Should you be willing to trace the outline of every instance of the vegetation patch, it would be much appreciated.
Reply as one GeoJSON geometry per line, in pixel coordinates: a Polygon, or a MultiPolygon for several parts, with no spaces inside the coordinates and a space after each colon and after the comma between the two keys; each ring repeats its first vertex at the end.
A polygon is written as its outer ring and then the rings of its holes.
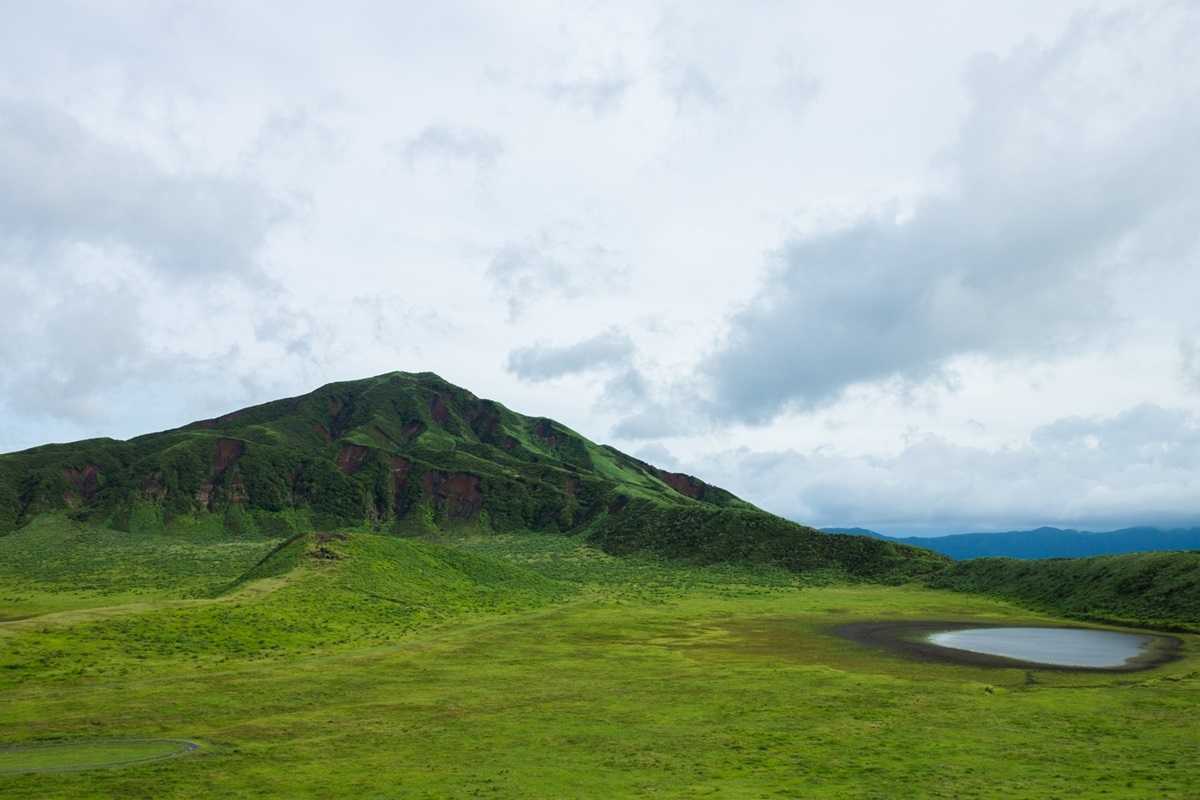
{"type": "Polygon", "coordinates": [[[1172,631],[1200,631],[1200,551],[1165,551],[1102,556],[1074,559],[1021,560],[1006,558],[983,558],[955,563],[931,577],[928,584],[935,587],[1010,598],[1061,614],[1127,626],[1172,631]]]}

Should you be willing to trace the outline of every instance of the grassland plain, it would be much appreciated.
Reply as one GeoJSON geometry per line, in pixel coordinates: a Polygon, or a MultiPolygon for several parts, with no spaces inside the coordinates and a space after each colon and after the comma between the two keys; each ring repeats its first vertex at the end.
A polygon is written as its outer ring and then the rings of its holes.
{"type": "MultiPolygon", "coordinates": [[[[974,668],[918,661],[848,642],[830,632],[837,625],[868,620],[942,620],[1050,624],[1055,618],[987,597],[907,585],[852,584],[836,572],[797,575],[769,565],[699,567],[645,556],[614,558],[563,536],[440,536],[436,543],[357,532],[247,541],[239,567],[170,567],[209,563],[213,540],[166,537],[176,553],[158,563],[152,542],[130,542],[132,567],[47,545],[42,568],[23,570],[23,583],[2,606],[0,746],[158,738],[198,741],[202,749],[176,758],[107,769],[0,776],[4,798],[204,798],[219,797],[386,798],[799,797],[850,798],[1194,798],[1200,795],[1200,745],[1194,713],[1200,698],[1200,638],[1182,633],[1183,657],[1149,672],[1122,674],[974,668]],[[29,616],[31,596],[47,611],[63,588],[78,581],[93,588],[65,595],[59,615],[29,616]],[[131,591],[146,583],[158,587],[147,597],[131,591]]],[[[60,521],[23,529],[0,541],[14,553],[27,535],[52,543],[95,531],[60,521]]]]}

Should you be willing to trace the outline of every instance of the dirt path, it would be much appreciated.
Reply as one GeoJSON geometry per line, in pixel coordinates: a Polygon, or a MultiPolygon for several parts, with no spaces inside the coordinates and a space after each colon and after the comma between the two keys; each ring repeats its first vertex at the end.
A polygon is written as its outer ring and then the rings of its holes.
{"type": "Polygon", "coordinates": [[[0,753],[13,753],[56,749],[93,747],[110,745],[114,746],[158,743],[179,745],[179,749],[169,753],[133,759],[75,765],[24,768],[18,769],[0,770],[0,775],[42,772],[56,772],[113,767],[160,760],[176,757],[199,749],[200,744],[185,740],[159,739],[129,739],[127,740],[109,740],[94,742],[83,742],[4,748],[0,748],[0,753]]]}

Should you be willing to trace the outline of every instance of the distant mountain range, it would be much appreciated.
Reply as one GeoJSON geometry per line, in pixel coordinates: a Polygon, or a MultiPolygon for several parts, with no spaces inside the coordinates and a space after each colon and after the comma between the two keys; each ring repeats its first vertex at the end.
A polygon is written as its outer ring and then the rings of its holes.
{"type": "Polygon", "coordinates": [[[1181,550],[1200,550],[1200,527],[1166,530],[1150,527],[1135,527],[1105,532],[1094,532],[1042,527],[1034,530],[985,533],[968,533],[934,537],[892,537],[862,528],[824,528],[825,532],[856,534],[895,542],[912,544],[939,552],[959,561],[982,557],[1006,557],[1022,559],[1070,558],[1152,551],[1181,550]]]}

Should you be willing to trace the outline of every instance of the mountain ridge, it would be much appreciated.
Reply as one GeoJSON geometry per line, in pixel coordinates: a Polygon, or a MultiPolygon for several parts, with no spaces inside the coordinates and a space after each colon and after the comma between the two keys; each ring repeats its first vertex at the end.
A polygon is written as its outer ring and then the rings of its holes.
{"type": "Polygon", "coordinates": [[[822,528],[827,532],[833,532],[867,536],[884,540],[905,543],[928,548],[960,560],[984,557],[999,557],[1024,559],[1073,558],[1155,551],[1192,550],[1200,549],[1200,527],[1165,529],[1148,526],[1138,526],[1102,532],[1083,531],[1043,526],[1035,529],[1021,531],[961,533],[934,537],[893,537],[863,528],[822,528]]]}
{"type": "Polygon", "coordinates": [[[943,557],[909,545],[824,533],[775,516],[695,476],[663,470],[605,445],[596,444],[550,418],[525,416],[449,383],[433,373],[392,373],[365,379],[328,384],[304,395],[276,400],[125,441],[106,439],[43,446],[0,457],[0,532],[15,530],[42,513],[65,511],[74,518],[125,530],[185,531],[200,528],[288,537],[304,530],[363,526],[401,536],[418,536],[446,528],[467,527],[481,531],[584,534],[595,547],[621,553],[647,551],[704,562],[745,561],[777,563],[793,570],[834,569],[859,577],[885,581],[925,573],[949,563],[943,557]]]}

